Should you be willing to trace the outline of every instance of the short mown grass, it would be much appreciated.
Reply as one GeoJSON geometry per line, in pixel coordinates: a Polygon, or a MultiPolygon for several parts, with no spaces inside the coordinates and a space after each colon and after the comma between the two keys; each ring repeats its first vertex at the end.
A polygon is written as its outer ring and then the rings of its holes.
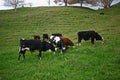
{"type": "Polygon", "coordinates": [[[75,7],[47,7],[29,8],[25,8],[17,9],[17,11],[10,10],[4,11],[0,11],[0,80],[119,80],[120,78],[120,23],[120,4],[118,4],[109,9],[102,10],[98,10],[96,11],[85,8],[75,7]],[[28,51],[26,54],[26,60],[24,60],[21,56],[21,60],[19,63],[17,59],[18,57],[19,42],[20,38],[33,39],[33,34],[38,34],[42,37],[43,33],[48,33],[49,35],[53,33],[60,33],[69,38],[75,43],[75,48],[69,47],[65,54],[60,54],[60,51],[56,52],[55,56],[52,52],[46,51],[48,52],[43,52],[42,60],[38,60],[38,53],[37,51],[32,54],[28,51]],[[93,30],[97,31],[100,35],[104,37],[104,44],[102,44],[96,41],[94,45],[91,44],[90,41],[82,41],[82,45],[81,46],[77,46],[77,32],[83,30],[93,30]],[[104,12],[104,15],[100,15],[99,12],[104,12]]]}

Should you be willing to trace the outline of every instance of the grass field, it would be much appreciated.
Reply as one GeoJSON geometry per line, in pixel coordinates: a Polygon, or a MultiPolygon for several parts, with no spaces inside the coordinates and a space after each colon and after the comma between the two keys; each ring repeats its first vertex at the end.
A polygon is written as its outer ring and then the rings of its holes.
{"type": "Polygon", "coordinates": [[[0,11],[0,80],[120,80],[120,3],[116,5],[109,9],[101,10],[96,11],[85,8],[73,7],[49,7],[29,8],[22,8],[17,10],[16,12],[12,10],[4,11],[0,11]],[[38,52],[35,52],[32,54],[29,52],[26,53],[26,61],[25,59],[24,61],[22,57],[20,62],[17,61],[18,55],[19,42],[20,38],[33,39],[33,35],[35,34],[39,34],[42,36],[43,33],[49,33],[47,34],[56,33],[61,33],[69,38],[76,44],[77,40],[77,32],[84,30],[94,30],[104,37],[104,44],[100,44],[99,42],[95,42],[94,46],[88,41],[82,41],[82,45],[81,46],[77,46],[74,48],[69,48],[65,54],[60,54],[59,50],[55,55],[51,52],[48,51],[43,53],[42,60],[38,60],[38,52]],[[100,15],[101,12],[104,12],[104,15],[100,15]]]}

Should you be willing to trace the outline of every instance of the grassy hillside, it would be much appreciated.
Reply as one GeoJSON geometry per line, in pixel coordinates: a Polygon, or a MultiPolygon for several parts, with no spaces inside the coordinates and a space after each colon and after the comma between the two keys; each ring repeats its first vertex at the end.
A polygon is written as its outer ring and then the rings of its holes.
{"type": "Polygon", "coordinates": [[[12,10],[4,11],[0,11],[0,80],[119,80],[120,78],[120,4],[118,4],[109,9],[96,11],[85,8],[73,7],[48,7],[30,8],[26,8],[18,9],[16,12],[12,10]],[[20,38],[32,39],[34,34],[39,34],[42,36],[43,33],[49,33],[47,34],[56,33],[61,33],[69,38],[76,44],[77,40],[77,32],[84,30],[94,30],[104,37],[105,40],[103,45],[96,41],[94,46],[88,41],[82,41],[82,45],[78,47],[77,45],[74,49],[70,47],[64,55],[60,54],[59,50],[55,55],[51,52],[44,52],[43,55],[42,60],[38,60],[38,52],[34,52],[34,54],[30,54],[30,52],[26,52],[26,60],[21,59],[20,63],[17,61],[18,55],[19,42],[20,38]],[[101,12],[104,12],[104,15],[100,15],[101,12]]]}

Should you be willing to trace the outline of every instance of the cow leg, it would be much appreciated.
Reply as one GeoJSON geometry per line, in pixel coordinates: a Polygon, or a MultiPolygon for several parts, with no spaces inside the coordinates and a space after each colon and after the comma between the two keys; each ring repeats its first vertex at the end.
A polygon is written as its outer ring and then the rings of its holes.
{"type": "Polygon", "coordinates": [[[91,38],[91,43],[94,44],[94,38],[91,38]]]}
{"type": "Polygon", "coordinates": [[[62,47],[62,45],[60,47],[61,51],[61,55],[64,51],[62,47]]]}
{"type": "Polygon", "coordinates": [[[22,54],[19,52],[18,61],[20,61],[20,58],[22,54]]]}
{"type": "Polygon", "coordinates": [[[65,50],[64,51],[62,47],[61,49],[61,54],[63,54],[65,50]]]}
{"type": "Polygon", "coordinates": [[[25,53],[23,53],[23,57],[25,61],[25,53]]]}
{"type": "Polygon", "coordinates": [[[38,56],[41,61],[42,54],[42,51],[39,51],[39,55],[38,56]]]}
{"type": "Polygon", "coordinates": [[[56,46],[55,49],[56,52],[58,50],[56,46]]]}
{"type": "Polygon", "coordinates": [[[61,50],[61,54],[65,52],[66,48],[66,46],[64,42],[65,41],[60,40],[60,44],[61,50]]]}
{"type": "Polygon", "coordinates": [[[78,37],[78,46],[82,45],[81,44],[81,41],[82,39],[78,37]]]}
{"type": "Polygon", "coordinates": [[[24,59],[25,59],[25,55],[26,49],[25,51],[21,51],[19,52],[18,61],[20,61],[20,58],[22,54],[24,59]]]}
{"type": "Polygon", "coordinates": [[[62,47],[61,54],[65,52],[66,51],[66,47],[62,47]]]}
{"type": "Polygon", "coordinates": [[[19,48],[19,52],[18,61],[20,61],[20,58],[22,54],[21,52],[22,52],[21,48],[19,48]]]}
{"type": "Polygon", "coordinates": [[[63,52],[63,50],[61,50],[61,55],[63,52]]]}

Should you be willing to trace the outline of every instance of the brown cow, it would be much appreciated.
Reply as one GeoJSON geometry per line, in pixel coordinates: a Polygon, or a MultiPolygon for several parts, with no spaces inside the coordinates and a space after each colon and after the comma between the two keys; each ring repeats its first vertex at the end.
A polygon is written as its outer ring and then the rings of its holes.
{"type": "Polygon", "coordinates": [[[65,37],[61,37],[61,38],[64,42],[66,46],[74,46],[74,44],[69,38],[65,37]]]}

